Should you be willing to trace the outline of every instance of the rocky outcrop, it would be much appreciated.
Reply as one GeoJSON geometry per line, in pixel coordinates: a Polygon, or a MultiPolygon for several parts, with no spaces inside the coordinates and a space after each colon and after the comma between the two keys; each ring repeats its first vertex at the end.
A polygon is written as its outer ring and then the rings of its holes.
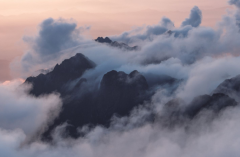
{"type": "Polygon", "coordinates": [[[82,76],[83,73],[87,70],[94,68],[97,65],[81,54],[79,53],[75,55],[75,56],[65,60],[59,65],[59,64],[56,65],[52,71],[46,74],[41,74],[36,77],[30,77],[26,79],[25,83],[29,83],[33,86],[30,92],[30,94],[37,96],[44,94],[48,94],[54,92],[59,92],[61,95],[66,90],[62,87],[67,83],[76,79],[82,76]]]}
{"type": "MultiPolygon", "coordinates": [[[[84,94],[68,101],[64,101],[63,109],[59,116],[44,134],[44,138],[49,138],[53,129],[65,122],[69,124],[67,128],[68,134],[73,137],[77,137],[80,135],[76,129],[85,125],[98,125],[109,126],[111,119],[113,115],[122,116],[127,116],[135,106],[136,107],[141,104],[145,101],[149,99],[146,93],[148,89],[148,85],[145,78],[137,71],[134,71],[129,74],[123,72],[111,71],[104,75],[102,80],[100,84],[100,89],[97,91],[84,94]]],[[[83,83],[87,81],[87,80],[81,78],[77,84],[79,87],[83,83]]]]}
{"type": "Polygon", "coordinates": [[[217,93],[215,94],[211,95],[213,96],[205,95],[196,97],[188,106],[185,111],[185,113],[188,117],[192,118],[199,114],[200,113],[205,110],[208,110],[212,112],[217,114],[226,108],[231,107],[233,107],[237,105],[237,102],[233,99],[231,98],[227,95],[221,93],[217,93]]]}
{"type": "Polygon", "coordinates": [[[112,40],[111,39],[107,37],[103,38],[104,37],[98,37],[98,38],[94,40],[97,42],[102,43],[106,43],[111,44],[112,42],[112,40]]]}
{"type": "Polygon", "coordinates": [[[68,122],[67,130],[70,136],[75,137],[79,137],[78,128],[87,125],[101,125],[108,126],[110,123],[113,115],[121,116],[125,116],[129,114],[133,108],[143,103],[144,101],[149,100],[150,97],[147,93],[149,87],[145,77],[135,70],[129,74],[123,72],[111,71],[105,74],[101,80],[99,89],[93,90],[88,90],[88,86],[86,86],[88,80],[81,77],[86,71],[95,67],[96,65],[82,54],[77,54],[69,59],[64,60],[61,64],[57,64],[54,69],[46,74],[41,74],[36,77],[30,77],[26,79],[25,83],[29,83],[33,85],[30,91],[30,95],[39,96],[55,92],[60,93],[63,103],[62,110],[59,115],[43,134],[44,139],[50,139],[52,131],[58,126],[68,122]],[[71,85],[71,90],[67,87],[71,85]]]}
{"type": "Polygon", "coordinates": [[[104,37],[97,37],[99,38],[95,39],[95,41],[101,43],[105,43],[110,46],[113,47],[121,49],[127,51],[132,51],[140,49],[137,47],[139,46],[134,46],[132,47],[124,43],[120,43],[116,41],[112,41],[111,39],[107,37],[103,38],[104,37]]]}
{"type": "Polygon", "coordinates": [[[165,104],[163,108],[163,114],[161,114],[160,118],[163,123],[169,126],[181,125],[186,122],[193,120],[201,114],[209,113],[211,113],[205,116],[205,117],[209,122],[226,109],[229,108],[237,106],[237,102],[232,98],[227,95],[220,93],[215,93],[217,94],[209,95],[203,95],[195,97],[189,104],[187,104],[182,100],[178,98],[172,100],[165,104]]]}
{"type": "Polygon", "coordinates": [[[228,79],[223,82],[215,89],[213,93],[222,93],[227,95],[233,98],[239,102],[240,102],[240,97],[239,99],[240,91],[240,75],[237,76],[230,79],[228,79]]]}

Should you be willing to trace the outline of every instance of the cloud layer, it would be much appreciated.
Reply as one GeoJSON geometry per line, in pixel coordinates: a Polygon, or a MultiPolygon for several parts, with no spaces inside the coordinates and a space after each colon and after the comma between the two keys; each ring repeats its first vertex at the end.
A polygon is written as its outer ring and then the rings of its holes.
{"type": "Polygon", "coordinates": [[[16,130],[20,129],[27,135],[32,135],[36,133],[40,129],[44,129],[45,125],[53,118],[57,115],[61,106],[61,101],[59,98],[59,96],[54,94],[38,98],[28,95],[27,92],[30,87],[28,87],[21,85],[23,82],[19,80],[14,80],[16,81],[6,82],[0,85],[0,101],[1,99],[0,108],[1,108],[0,115],[0,128],[8,130],[16,130]]]}

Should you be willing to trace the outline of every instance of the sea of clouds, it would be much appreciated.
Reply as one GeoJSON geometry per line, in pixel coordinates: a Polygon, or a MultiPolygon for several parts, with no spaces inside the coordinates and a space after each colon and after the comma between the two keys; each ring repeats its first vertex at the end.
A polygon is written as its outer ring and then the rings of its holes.
{"type": "Polygon", "coordinates": [[[161,156],[170,157],[239,157],[240,153],[240,122],[240,106],[227,109],[211,122],[206,119],[212,114],[207,112],[200,115],[187,124],[178,125],[172,128],[165,127],[156,121],[152,123],[145,122],[145,116],[153,111],[160,117],[164,115],[163,104],[176,97],[190,103],[194,97],[205,94],[211,94],[219,84],[228,79],[240,74],[240,0],[230,0],[228,4],[237,6],[234,10],[229,10],[217,24],[215,28],[201,26],[202,16],[201,10],[195,5],[191,11],[189,16],[183,21],[181,26],[177,28],[171,20],[164,16],[158,24],[123,32],[119,35],[111,36],[112,40],[126,43],[130,45],[137,45],[141,48],[136,51],[126,51],[98,43],[81,35],[82,31],[88,31],[89,28],[80,27],[73,21],[48,18],[39,25],[39,32],[35,36],[22,38],[30,46],[22,57],[15,60],[12,64],[12,70],[17,78],[25,78],[36,73],[40,69],[50,69],[57,63],[78,53],[82,53],[96,63],[97,67],[84,73],[84,77],[94,81],[97,85],[105,73],[111,70],[123,71],[127,73],[136,70],[145,75],[151,74],[166,75],[183,81],[172,95],[166,94],[165,89],[159,89],[151,99],[150,103],[135,109],[129,117],[113,118],[111,126],[107,128],[97,126],[93,129],[84,127],[78,130],[85,132],[86,136],[75,139],[63,137],[65,124],[56,129],[51,143],[44,142],[35,137],[57,116],[60,111],[62,103],[59,94],[55,93],[36,98],[27,94],[31,86],[22,85],[23,80],[18,79],[0,84],[0,148],[1,156],[8,157],[63,157],[68,156],[75,157],[136,157],[157,157],[161,156]],[[148,104],[152,106],[151,112],[147,108],[148,104]]]}

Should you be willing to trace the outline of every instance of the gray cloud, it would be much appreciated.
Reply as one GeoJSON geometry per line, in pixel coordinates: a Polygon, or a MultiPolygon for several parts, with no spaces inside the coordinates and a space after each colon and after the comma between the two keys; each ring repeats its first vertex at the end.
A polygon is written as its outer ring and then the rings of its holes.
{"type": "Polygon", "coordinates": [[[60,52],[60,51],[77,45],[79,41],[79,35],[80,31],[81,30],[77,29],[77,24],[73,22],[69,22],[63,19],[55,20],[51,18],[45,20],[40,24],[40,28],[38,36],[35,38],[28,37],[24,37],[24,41],[25,41],[30,44],[34,52],[35,52],[42,56],[47,56],[60,52]]]}
{"type": "Polygon", "coordinates": [[[201,24],[202,18],[202,13],[200,9],[196,6],[191,10],[191,12],[190,17],[186,19],[184,19],[186,20],[182,22],[182,27],[189,25],[191,25],[193,27],[197,27],[201,24]]]}
{"type": "Polygon", "coordinates": [[[164,27],[169,28],[169,29],[174,27],[174,23],[168,18],[167,17],[163,17],[161,22],[161,26],[164,27]]]}
{"type": "Polygon", "coordinates": [[[185,27],[186,25],[186,28],[176,28],[175,29],[174,24],[169,18],[163,17],[162,19],[159,23],[158,25],[148,26],[145,28],[140,27],[140,28],[130,31],[122,33],[120,36],[116,36],[110,37],[115,40],[124,42],[129,43],[139,43],[139,41],[143,41],[146,40],[151,41],[157,36],[165,34],[169,34],[174,33],[175,35],[175,37],[185,37],[189,34],[188,33],[190,29],[191,31],[192,27],[197,27],[201,24],[202,20],[202,13],[200,9],[196,6],[191,10],[190,17],[188,18],[182,22],[182,26],[180,27],[185,27]],[[169,31],[168,33],[166,32],[169,31]]]}
{"type": "Polygon", "coordinates": [[[45,20],[44,20],[41,25],[40,24],[41,29],[35,43],[34,48],[35,51],[42,54],[43,55],[47,55],[52,53],[56,53],[62,50],[63,49],[71,47],[76,46],[78,42],[77,41],[76,37],[74,37],[75,33],[77,33],[76,30],[76,26],[78,26],[74,23],[68,23],[64,21],[54,21],[54,19],[50,18],[45,20]]]}
{"type": "MultiPolygon", "coordinates": [[[[54,145],[37,141],[28,145],[18,148],[18,145],[23,141],[26,136],[22,131],[18,130],[12,131],[0,130],[0,149],[2,155],[10,157],[29,157],[33,156],[40,157],[62,157],[70,155],[75,157],[110,157],[114,156],[119,157],[124,155],[131,156],[147,157],[152,156],[163,156],[174,157],[178,156],[183,157],[190,157],[194,156],[201,157],[229,157],[227,156],[237,157],[240,153],[239,149],[240,139],[238,135],[240,130],[240,128],[238,124],[240,109],[236,108],[227,110],[212,122],[208,122],[207,118],[211,114],[206,112],[191,123],[182,126],[178,126],[173,129],[166,128],[162,126],[158,122],[151,124],[144,124],[139,127],[134,127],[136,120],[145,115],[144,109],[143,108],[138,111],[134,112],[130,118],[121,119],[115,120],[111,128],[107,129],[99,126],[90,131],[86,131],[89,129],[82,129],[89,133],[84,137],[76,139],[65,139],[60,136],[64,126],[58,128],[55,133],[54,145]]],[[[163,113],[159,113],[160,116],[163,113]]]]}
{"type": "Polygon", "coordinates": [[[230,0],[229,3],[230,5],[234,5],[238,7],[239,9],[240,7],[240,1],[238,0],[230,0]]]}
{"type": "MultiPolygon", "coordinates": [[[[45,20],[39,25],[39,30],[38,34],[34,37],[26,36],[23,37],[23,40],[28,44],[29,48],[23,56],[19,59],[17,64],[14,68],[19,70],[20,68],[21,73],[32,73],[37,69],[32,68],[43,64],[48,64],[53,60],[59,59],[63,54],[62,50],[63,51],[76,46],[82,43],[83,39],[81,35],[82,32],[90,29],[90,27],[77,27],[77,23],[72,20],[58,19],[57,20],[50,18],[49,18],[45,20]]],[[[39,71],[39,66],[38,69],[39,71]]]]}
{"type": "Polygon", "coordinates": [[[236,24],[239,28],[240,31],[240,9],[239,11],[240,7],[240,1],[238,0],[230,0],[229,3],[231,5],[235,5],[238,9],[235,14],[236,24]]]}
{"type": "Polygon", "coordinates": [[[27,94],[27,91],[31,88],[26,86],[19,86],[23,83],[18,80],[14,80],[16,81],[6,82],[0,85],[0,101],[1,99],[0,107],[3,110],[0,110],[0,129],[13,130],[19,129],[23,131],[27,135],[31,135],[35,133],[40,129],[44,128],[48,120],[51,120],[55,115],[56,117],[61,106],[61,101],[59,98],[59,96],[54,94],[38,98],[35,98],[27,94]],[[49,113],[51,110],[52,112],[50,117],[49,113]]]}
{"type": "Polygon", "coordinates": [[[134,30],[127,32],[122,33],[120,36],[116,36],[110,37],[114,40],[120,41],[123,42],[130,43],[135,42],[141,40],[153,40],[154,36],[161,35],[165,33],[170,29],[174,28],[174,24],[169,18],[165,17],[163,17],[159,24],[151,26],[152,25],[150,25],[145,28],[138,28],[134,30]],[[135,34],[142,31],[143,29],[144,31],[143,33],[135,34]]]}
{"type": "Polygon", "coordinates": [[[30,56],[32,60],[34,56],[33,52],[37,54],[36,55],[40,56],[42,60],[46,60],[50,59],[55,56],[56,56],[56,54],[65,49],[73,47],[79,44],[80,35],[79,37],[80,29],[77,29],[77,24],[73,22],[69,22],[63,19],[55,20],[51,18],[44,20],[40,25],[40,29],[38,34],[37,37],[28,37],[26,36],[22,39],[30,45],[31,49],[23,58],[21,61],[26,62],[30,60],[30,56]]]}

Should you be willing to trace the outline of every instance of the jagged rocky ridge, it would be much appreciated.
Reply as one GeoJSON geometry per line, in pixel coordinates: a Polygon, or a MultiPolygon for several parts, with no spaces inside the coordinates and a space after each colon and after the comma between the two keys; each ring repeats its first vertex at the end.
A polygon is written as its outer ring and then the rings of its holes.
{"type": "Polygon", "coordinates": [[[86,70],[93,69],[96,65],[82,54],[77,54],[73,57],[64,61],[59,65],[57,64],[52,71],[46,74],[41,74],[36,77],[30,77],[26,79],[25,83],[31,83],[34,87],[30,90],[30,94],[37,96],[54,92],[60,93],[63,103],[62,111],[58,117],[44,134],[45,137],[49,137],[55,127],[62,124],[67,121],[69,125],[67,129],[72,137],[78,137],[77,128],[87,124],[94,125],[101,125],[108,126],[113,115],[124,116],[128,115],[132,109],[151,97],[147,93],[149,87],[146,80],[138,71],[134,71],[129,74],[123,72],[111,71],[105,74],[103,77],[98,90],[90,91],[87,90],[85,85],[88,80],[81,77],[86,70]],[[77,82],[71,90],[65,88],[70,82],[77,82]]]}
{"type": "Polygon", "coordinates": [[[195,97],[189,104],[187,104],[182,100],[177,98],[172,100],[165,104],[164,108],[163,108],[165,115],[160,117],[162,122],[172,126],[181,124],[182,123],[193,119],[197,117],[198,115],[207,113],[211,112],[210,116],[211,115],[208,120],[209,121],[213,120],[216,116],[227,108],[233,107],[237,105],[237,102],[232,98],[222,93],[216,93],[212,95],[203,95],[195,97]]]}
{"type": "Polygon", "coordinates": [[[25,82],[30,83],[34,86],[33,87],[30,92],[32,94],[36,96],[42,95],[43,94],[47,94],[51,93],[55,91],[61,93],[62,95],[64,91],[63,86],[63,85],[78,78],[82,76],[82,75],[86,70],[94,68],[96,65],[82,54],[78,53],[73,57],[69,59],[64,60],[60,65],[57,64],[52,71],[46,74],[41,74],[36,77],[31,77],[27,78],[25,82]]]}
{"type": "MultiPolygon", "coordinates": [[[[82,54],[77,54],[69,59],[64,60],[61,64],[57,64],[52,71],[45,74],[41,74],[36,77],[30,77],[26,79],[25,83],[30,83],[34,87],[30,90],[30,94],[37,96],[54,92],[59,92],[63,102],[62,110],[59,115],[43,134],[43,139],[51,139],[52,131],[57,127],[67,122],[69,124],[66,129],[69,135],[73,137],[77,137],[81,135],[78,131],[78,128],[87,125],[93,126],[98,125],[102,125],[108,127],[111,121],[111,118],[115,115],[120,117],[129,115],[132,109],[142,104],[146,101],[150,101],[151,97],[157,89],[166,86],[171,86],[174,92],[176,84],[180,84],[179,80],[166,76],[160,76],[152,74],[145,77],[136,70],[128,74],[124,72],[113,70],[104,74],[98,88],[91,90],[88,89],[88,80],[82,77],[87,70],[94,69],[97,65],[82,54]],[[71,84],[72,88],[66,88],[71,84]]],[[[240,84],[239,76],[237,77],[223,82],[215,91],[213,95],[204,95],[194,98],[190,104],[185,104],[184,100],[174,99],[165,104],[163,109],[165,114],[160,117],[156,115],[152,114],[150,118],[152,122],[161,119],[160,121],[173,125],[179,123],[188,119],[192,119],[204,111],[211,111],[214,116],[226,108],[236,106],[237,104],[230,91],[239,91],[238,85],[240,84]]]]}
{"type": "Polygon", "coordinates": [[[240,75],[237,76],[230,79],[228,79],[221,83],[214,91],[214,93],[222,93],[228,95],[233,98],[239,102],[240,102],[239,98],[240,92],[240,75]]]}
{"type": "Polygon", "coordinates": [[[124,43],[120,43],[116,41],[112,41],[111,39],[107,37],[103,38],[104,37],[97,37],[99,38],[95,39],[96,42],[103,43],[110,45],[110,46],[118,48],[123,50],[130,51],[138,50],[139,49],[138,46],[135,46],[131,47],[128,45],[124,43]]]}

